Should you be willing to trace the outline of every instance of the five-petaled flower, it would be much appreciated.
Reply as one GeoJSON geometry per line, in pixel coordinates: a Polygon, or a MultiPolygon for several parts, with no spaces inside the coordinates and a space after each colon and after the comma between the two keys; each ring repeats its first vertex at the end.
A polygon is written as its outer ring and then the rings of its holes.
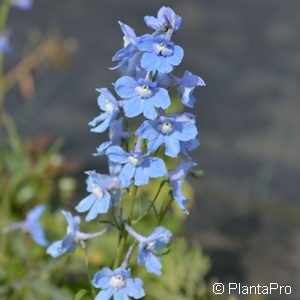
{"type": "Polygon", "coordinates": [[[184,119],[182,120],[180,115],[173,117],[162,116],[155,120],[145,120],[135,133],[142,138],[148,140],[148,152],[152,153],[157,150],[160,145],[165,144],[165,154],[171,157],[177,157],[180,151],[180,142],[185,142],[194,139],[198,132],[196,127],[193,122],[184,119]]]}
{"type": "Polygon", "coordinates": [[[165,109],[169,107],[171,103],[169,95],[167,90],[163,88],[159,88],[156,83],[148,80],[142,79],[136,80],[128,76],[124,76],[116,81],[115,86],[116,91],[120,97],[128,100],[124,106],[125,116],[131,118],[140,115],[142,112],[145,117],[149,119],[153,119],[157,117],[157,113],[155,108],[160,108],[165,109]]]}
{"type": "Polygon", "coordinates": [[[111,161],[122,164],[124,165],[119,175],[122,188],[127,187],[132,184],[131,179],[134,179],[134,185],[138,186],[147,184],[149,182],[149,178],[154,178],[162,176],[166,176],[167,172],[164,162],[161,158],[153,157],[146,154],[142,154],[141,149],[140,141],[138,140],[135,150],[129,153],[125,152],[121,147],[117,146],[113,146],[108,149],[106,153],[111,161]]]}
{"type": "Polygon", "coordinates": [[[148,71],[157,71],[163,73],[168,73],[172,71],[174,66],[179,65],[184,55],[184,51],[180,46],[176,45],[171,41],[165,38],[161,37],[155,37],[151,35],[145,35],[139,39],[137,46],[139,50],[145,52],[142,56],[141,61],[141,67],[148,71]]]}
{"type": "Polygon", "coordinates": [[[123,267],[116,268],[114,271],[108,268],[104,268],[95,274],[92,283],[94,287],[102,289],[100,293],[96,296],[95,300],[107,300],[112,297],[116,300],[128,300],[130,296],[135,299],[139,299],[145,296],[145,293],[143,287],[143,281],[138,278],[131,278],[131,270],[123,267]]]}
{"type": "Polygon", "coordinates": [[[155,30],[155,35],[164,35],[170,38],[172,34],[177,32],[180,28],[182,23],[182,19],[180,16],[176,15],[174,11],[171,8],[163,6],[163,8],[162,6],[158,12],[157,17],[158,18],[151,16],[145,16],[144,19],[146,25],[155,30]]]}
{"type": "MultiPolygon", "coordinates": [[[[98,214],[103,214],[107,213],[111,204],[111,195],[108,191],[114,192],[118,191],[119,181],[118,176],[113,176],[96,173],[95,171],[87,171],[85,172],[88,176],[87,181],[87,190],[90,194],[82,200],[79,203],[75,208],[79,213],[88,212],[86,216],[86,221],[90,221],[96,218],[98,214]]],[[[115,204],[120,200],[119,197],[119,193],[114,194],[118,196],[114,198],[115,204]]]]}
{"type": "Polygon", "coordinates": [[[145,265],[147,271],[153,273],[157,275],[161,275],[162,263],[161,265],[160,259],[156,252],[162,250],[172,237],[172,233],[164,227],[160,226],[156,228],[148,237],[143,236],[136,232],[132,227],[125,223],[125,228],[128,232],[130,234],[139,242],[138,253],[138,265],[145,265]]]}
{"type": "Polygon", "coordinates": [[[103,234],[106,232],[106,228],[98,232],[92,233],[84,233],[79,230],[80,220],[80,216],[74,216],[69,212],[65,211],[61,211],[65,217],[67,221],[68,226],[67,227],[67,233],[63,239],[55,242],[50,245],[47,249],[47,253],[53,257],[57,257],[67,252],[74,252],[77,246],[78,242],[83,241],[94,238],[103,234]]]}

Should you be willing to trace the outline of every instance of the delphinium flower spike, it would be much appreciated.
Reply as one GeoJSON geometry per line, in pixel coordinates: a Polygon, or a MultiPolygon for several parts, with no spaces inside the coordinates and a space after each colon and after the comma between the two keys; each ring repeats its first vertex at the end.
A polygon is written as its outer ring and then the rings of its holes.
{"type": "Polygon", "coordinates": [[[21,222],[18,222],[3,228],[3,232],[7,232],[6,233],[10,231],[19,229],[25,231],[25,232],[29,232],[33,240],[38,244],[43,246],[47,246],[48,242],[45,236],[44,230],[39,221],[45,209],[45,205],[38,205],[36,206],[30,210],[27,215],[25,220],[21,222]]]}
{"type": "Polygon", "coordinates": [[[67,252],[74,252],[79,242],[91,239],[104,234],[108,230],[105,228],[99,232],[91,233],[87,233],[81,232],[79,228],[80,222],[80,216],[74,216],[69,212],[65,211],[61,211],[65,217],[67,221],[67,233],[65,237],[61,240],[55,242],[50,245],[47,250],[47,253],[53,257],[57,257],[67,252]]]}

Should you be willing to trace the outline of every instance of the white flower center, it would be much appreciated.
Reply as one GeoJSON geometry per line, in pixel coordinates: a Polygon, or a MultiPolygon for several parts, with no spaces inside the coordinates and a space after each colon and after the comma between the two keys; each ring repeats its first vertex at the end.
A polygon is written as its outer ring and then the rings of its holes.
{"type": "Polygon", "coordinates": [[[114,276],[111,278],[109,283],[110,285],[111,286],[115,288],[120,288],[124,286],[125,284],[125,282],[122,276],[121,275],[117,275],[115,276],[114,276]]]}
{"type": "Polygon", "coordinates": [[[102,199],[104,193],[103,192],[103,191],[99,185],[95,184],[93,184],[92,193],[93,195],[99,199],[102,199]]]}
{"type": "Polygon", "coordinates": [[[110,102],[108,100],[105,106],[105,111],[109,113],[110,115],[114,110],[115,109],[114,105],[110,102]]]}
{"type": "Polygon", "coordinates": [[[135,89],[135,90],[140,97],[143,98],[147,98],[151,97],[153,93],[151,89],[150,89],[148,85],[145,85],[141,86],[137,86],[135,89]]]}
{"type": "Polygon", "coordinates": [[[155,241],[148,243],[146,247],[147,250],[154,251],[155,249],[155,245],[156,245],[155,241]]]}
{"type": "Polygon", "coordinates": [[[135,166],[141,163],[141,159],[137,157],[133,156],[129,156],[128,159],[128,160],[131,164],[135,166]]]}
{"type": "Polygon", "coordinates": [[[174,129],[172,124],[169,122],[165,122],[159,125],[159,130],[164,134],[168,134],[174,130],[172,129],[174,129]]]}
{"type": "Polygon", "coordinates": [[[157,54],[164,56],[169,56],[173,54],[173,50],[168,47],[165,43],[160,43],[162,44],[156,44],[155,43],[154,48],[157,54]]]}

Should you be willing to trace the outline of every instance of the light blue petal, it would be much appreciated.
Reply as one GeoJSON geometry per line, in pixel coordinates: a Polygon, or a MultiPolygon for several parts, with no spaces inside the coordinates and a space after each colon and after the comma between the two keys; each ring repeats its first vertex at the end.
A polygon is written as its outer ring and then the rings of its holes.
{"type": "Polygon", "coordinates": [[[91,121],[87,124],[94,127],[95,126],[99,123],[103,121],[108,117],[108,113],[104,112],[106,113],[101,113],[100,115],[96,117],[91,121]]]}
{"type": "Polygon", "coordinates": [[[102,213],[102,214],[107,213],[107,212],[109,209],[110,205],[111,197],[110,193],[105,190],[104,193],[104,195],[102,199],[98,201],[97,200],[97,204],[98,208],[97,209],[99,214],[102,213]]]}
{"type": "Polygon", "coordinates": [[[132,164],[129,163],[125,164],[125,165],[120,173],[119,177],[121,181],[121,185],[123,189],[124,188],[127,187],[131,185],[131,180],[134,175],[134,173],[136,169],[132,164]]]}
{"type": "Polygon", "coordinates": [[[128,101],[124,107],[125,115],[130,118],[140,115],[143,112],[144,108],[145,100],[144,100],[137,98],[133,98],[129,100],[128,101]]]}
{"type": "Polygon", "coordinates": [[[128,160],[129,154],[124,151],[120,146],[111,146],[113,147],[109,147],[106,153],[110,160],[114,162],[123,164],[127,162],[128,160]]]}
{"type": "Polygon", "coordinates": [[[74,252],[77,246],[77,242],[74,239],[74,234],[70,233],[68,234],[63,238],[62,243],[62,249],[66,249],[67,252],[74,252]]]}
{"type": "MultiPolygon", "coordinates": [[[[164,60],[164,57],[159,56],[154,53],[144,53],[141,59],[141,66],[147,71],[157,71],[157,70],[163,73],[166,73],[162,71],[161,70],[161,65],[164,60]]],[[[170,72],[172,69],[171,67],[171,69],[170,72]]]]}
{"type": "Polygon", "coordinates": [[[122,289],[115,290],[114,293],[114,300],[129,300],[128,295],[127,297],[126,289],[124,288],[120,288],[122,289]]]}
{"type": "Polygon", "coordinates": [[[126,288],[127,294],[135,299],[139,299],[145,296],[145,292],[143,288],[143,282],[141,279],[137,278],[131,278],[127,280],[126,284],[126,288]]]}
{"type": "Polygon", "coordinates": [[[29,223],[39,219],[42,215],[45,209],[45,206],[43,205],[38,205],[36,206],[28,212],[26,219],[26,222],[30,222],[29,223]]]}
{"type": "Polygon", "coordinates": [[[175,45],[173,55],[166,57],[167,62],[172,65],[175,66],[179,65],[181,62],[184,55],[184,50],[179,46],[175,45]]]}
{"type": "Polygon", "coordinates": [[[154,106],[151,101],[148,100],[148,102],[146,99],[143,111],[143,115],[148,119],[151,119],[152,120],[156,118],[157,117],[157,113],[154,106]]]}
{"type": "Polygon", "coordinates": [[[156,123],[155,121],[144,121],[141,126],[137,129],[136,134],[142,138],[147,139],[156,139],[160,133],[154,128],[154,127],[156,123]]]}
{"type": "Polygon", "coordinates": [[[171,157],[177,157],[177,156],[180,151],[180,144],[178,140],[174,137],[172,135],[170,136],[165,136],[164,141],[165,139],[165,145],[166,147],[165,154],[171,157]]]}
{"type": "Polygon", "coordinates": [[[109,289],[103,290],[98,294],[97,295],[95,299],[93,300],[109,300],[113,295],[113,291],[115,291],[111,288],[107,288],[109,289]]]}
{"type": "Polygon", "coordinates": [[[63,249],[62,246],[62,240],[58,240],[60,241],[57,241],[53,243],[47,248],[46,253],[50,255],[55,258],[65,253],[66,251],[66,249],[63,249]]]}
{"type": "Polygon", "coordinates": [[[161,275],[161,273],[162,265],[158,256],[154,254],[150,251],[148,251],[146,256],[145,259],[145,265],[148,272],[153,273],[157,275],[161,275]]]}
{"type": "Polygon", "coordinates": [[[144,168],[144,171],[149,177],[154,178],[167,175],[167,170],[164,162],[162,159],[154,157],[150,157],[150,165],[146,168],[144,168]]]}
{"type": "Polygon", "coordinates": [[[78,203],[78,204],[75,208],[78,212],[82,213],[88,211],[92,206],[97,199],[94,195],[90,194],[92,195],[90,195],[86,197],[78,203]]]}
{"type": "Polygon", "coordinates": [[[157,92],[155,94],[151,99],[149,99],[151,102],[155,107],[159,107],[163,109],[167,109],[170,106],[171,102],[168,91],[167,90],[163,88],[159,88],[157,92]]]}
{"type": "Polygon", "coordinates": [[[97,288],[105,289],[109,287],[109,282],[111,278],[114,274],[113,271],[108,268],[104,268],[98,272],[94,275],[94,277],[92,281],[93,286],[97,288]]]}
{"type": "Polygon", "coordinates": [[[38,222],[33,223],[29,229],[32,239],[38,244],[42,246],[46,246],[49,244],[45,237],[44,229],[42,227],[38,222]]]}
{"type": "Polygon", "coordinates": [[[147,147],[148,153],[152,153],[156,151],[159,147],[160,145],[164,143],[164,136],[160,134],[159,134],[156,139],[150,140],[148,142],[147,147]]]}
{"type": "Polygon", "coordinates": [[[90,131],[93,132],[101,133],[105,131],[109,126],[113,118],[114,114],[103,113],[106,114],[106,119],[100,124],[96,127],[91,129],[90,131]]]}
{"type": "Polygon", "coordinates": [[[139,165],[136,169],[136,171],[134,177],[135,181],[135,185],[139,186],[147,184],[149,181],[149,176],[145,173],[143,168],[140,166],[139,165]]]}
{"type": "Polygon", "coordinates": [[[115,89],[119,96],[123,98],[130,98],[136,95],[136,93],[135,89],[138,84],[132,77],[127,76],[123,76],[116,81],[115,85],[115,89]]]}
{"type": "Polygon", "coordinates": [[[176,137],[178,140],[182,141],[186,141],[194,139],[198,133],[197,127],[192,123],[190,122],[176,122],[176,130],[173,132],[172,136],[176,137]]]}
{"type": "Polygon", "coordinates": [[[172,187],[173,197],[178,205],[182,211],[188,215],[189,213],[185,206],[191,201],[184,196],[182,189],[182,181],[173,181],[172,183],[172,187]]]}
{"type": "Polygon", "coordinates": [[[161,28],[159,21],[158,23],[158,19],[152,16],[146,16],[145,15],[144,20],[147,26],[155,30],[160,30],[160,26],[161,28]]]}

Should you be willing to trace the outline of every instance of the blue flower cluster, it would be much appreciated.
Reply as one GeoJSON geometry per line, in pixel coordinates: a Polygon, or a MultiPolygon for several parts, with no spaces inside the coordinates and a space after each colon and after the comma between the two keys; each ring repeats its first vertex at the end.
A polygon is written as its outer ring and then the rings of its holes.
{"type": "MultiPolygon", "coordinates": [[[[124,46],[111,59],[119,63],[111,69],[118,69],[123,75],[113,84],[116,96],[106,88],[99,88],[98,104],[101,113],[89,123],[92,132],[102,133],[108,130],[109,140],[99,145],[94,156],[107,155],[109,174],[101,174],[93,170],[87,171],[87,196],[79,202],[75,209],[80,213],[85,213],[85,220],[89,222],[96,219],[99,215],[109,213],[111,208],[116,228],[121,231],[121,237],[132,237],[135,241],[129,249],[122,264],[117,260],[114,270],[104,268],[95,274],[92,285],[101,290],[94,300],[106,300],[112,297],[116,300],[139,299],[145,296],[142,279],[131,277],[131,270],[127,265],[134,245],[138,244],[137,257],[137,264],[145,266],[148,272],[158,275],[163,274],[159,253],[170,241],[173,233],[161,226],[154,228],[150,235],[144,237],[131,226],[131,220],[128,213],[126,222],[120,209],[119,224],[114,216],[118,203],[125,201],[121,195],[135,197],[130,194],[139,186],[147,185],[152,178],[162,177],[169,184],[170,194],[183,212],[188,214],[187,205],[189,201],[183,192],[183,182],[189,171],[196,163],[192,161],[189,153],[200,145],[196,137],[198,133],[195,116],[187,111],[180,114],[169,113],[169,109],[172,104],[173,95],[178,94],[184,106],[192,108],[196,101],[193,93],[196,86],[206,86],[202,79],[187,70],[181,78],[172,74],[173,69],[181,63],[184,55],[183,49],[170,40],[181,27],[182,19],[170,8],[162,6],[156,17],[148,16],[144,18],[146,25],[155,31],[151,34],[137,36],[131,27],[119,21],[124,37],[124,46]],[[169,170],[167,161],[180,157],[181,161],[175,170],[169,170]],[[129,124],[130,120],[138,116],[143,119],[140,125],[136,126],[136,122],[129,124]]],[[[55,258],[67,252],[74,252],[78,244],[86,240],[102,235],[106,230],[94,233],[84,233],[79,230],[80,217],[65,211],[62,212],[68,223],[66,236],[48,246],[47,253],[55,258]]],[[[30,230],[33,238],[42,244],[46,244],[36,221],[40,213],[35,213],[17,226],[30,230]]]]}

